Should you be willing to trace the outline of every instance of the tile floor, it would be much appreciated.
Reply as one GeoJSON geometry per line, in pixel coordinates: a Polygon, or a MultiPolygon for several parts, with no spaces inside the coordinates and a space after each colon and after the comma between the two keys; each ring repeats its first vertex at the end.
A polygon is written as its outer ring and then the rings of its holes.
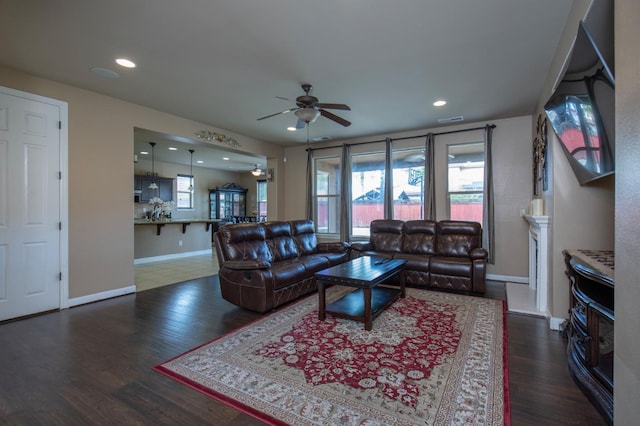
{"type": "Polygon", "coordinates": [[[135,265],[135,279],[136,289],[138,292],[149,289],[217,274],[219,268],[217,258],[214,254],[207,254],[187,257],[169,260],[165,260],[135,265]]]}

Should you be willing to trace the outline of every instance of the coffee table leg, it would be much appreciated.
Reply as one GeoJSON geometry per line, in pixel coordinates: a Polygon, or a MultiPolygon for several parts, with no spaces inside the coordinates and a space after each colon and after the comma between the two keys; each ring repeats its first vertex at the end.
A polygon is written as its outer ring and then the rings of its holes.
{"type": "Polygon", "coordinates": [[[324,284],[320,281],[317,282],[317,283],[319,298],[319,302],[318,319],[321,320],[325,320],[326,316],[325,309],[325,288],[324,284]]]}
{"type": "Polygon", "coordinates": [[[371,297],[372,293],[371,288],[363,288],[364,300],[364,322],[366,331],[370,331],[372,328],[372,316],[371,301],[371,297]]]}
{"type": "Polygon", "coordinates": [[[406,294],[405,287],[405,275],[406,275],[404,271],[402,271],[400,272],[401,276],[401,280],[400,291],[401,289],[400,296],[401,298],[405,298],[406,294]]]}

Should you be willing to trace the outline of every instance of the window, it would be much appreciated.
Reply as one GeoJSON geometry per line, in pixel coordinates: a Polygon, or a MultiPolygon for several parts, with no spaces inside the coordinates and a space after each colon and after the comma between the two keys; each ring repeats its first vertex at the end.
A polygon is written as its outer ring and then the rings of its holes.
{"type": "Polygon", "coordinates": [[[483,215],[484,187],[484,142],[479,142],[451,145],[447,146],[448,168],[448,190],[447,194],[449,218],[453,220],[470,220],[482,223],[483,215]]]}
{"type": "Polygon", "coordinates": [[[424,148],[414,148],[412,149],[396,150],[392,151],[393,163],[393,219],[405,220],[424,219],[424,187],[425,157],[424,148]]]}
{"type": "Polygon", "coordinates": [[[340,230],[340,170],[341,172],[340,157],[336,157],[318,158],[314,160],[315,181],[314,194],[314,209],[313,216],[316,222],[317,233],[322,234],[339,234],[340,230]]]}
{"type": "Polygon", "coordinates": [[[177,174],[177,201],[176,206],[178,210],[186,210],[194,208],[193,192],[192,187],[193,189],[194,183],[193,176],[189,175],[177,174]]]}
{"type": "Polygon", "coordinates": [[[267,180],[257,180],[257,201],[258,205],[257,214],[257,221],[267,221],[267,180]]]}
{"type": "Polygon", "coordinates": [[[351,185],[352,207],[352,218],[351,235],[355,237],[360,236],[368,236],[370,224],[373,219],[384,219],[384,202],[385,152],[375,152],[377,153],[356,154],[352,155],[352,180],[351,185]]]}

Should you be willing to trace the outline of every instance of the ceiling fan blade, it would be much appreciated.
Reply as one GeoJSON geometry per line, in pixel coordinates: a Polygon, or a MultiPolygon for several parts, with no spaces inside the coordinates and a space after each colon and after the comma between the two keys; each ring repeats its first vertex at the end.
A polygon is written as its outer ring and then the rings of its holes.
{"type": "Polygon", "coordinates": [[[351,110],[349,106],[344,104],[323,103],[317,103],[316,107],[320,108],[331,109],[348,110],[351,110]]]}
{"type": "Polygon", "coordinates": [[[306,122],[299,118],[296,125],[296,129],[298,130],[302,129],[306,127],[306,122]]]}
{"type": "Polygon", "coordinates": [[[257,119],[258,121],[261,120],[268,118],[270,118],[281,114],[285,114],[287,113],[295,110],[299,108],[292,108],[280,112],[268,115],[257,119]]]}
{"type": "Polygon", "coordinates": [[[347,127],[351,125],[351,122],[348,121],[334,114],[323,109],[320,109],[320,111],[321,115],[343,126],[347,127]]]}

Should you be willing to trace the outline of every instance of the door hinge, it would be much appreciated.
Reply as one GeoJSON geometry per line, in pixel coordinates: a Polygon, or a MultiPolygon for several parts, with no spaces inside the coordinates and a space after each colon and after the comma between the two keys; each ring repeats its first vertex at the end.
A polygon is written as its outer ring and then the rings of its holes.
{"type": "Polygon", "coordinates": [[[63,223],[59,222],[58,227],[59,230],[62,230],[62,224],[63,223]]]}
{"type": "Polygon", "coordinates": [[[58,280],[61,281],[62,281],[62,272],[59,272],[58,276],[58,280]]]}
{"type": "Polygon", "coordinates": [[[60,170],[58,176],[59,180],[62,180],[62,173],[60,170]]]}
{"type": "Polygon", "coordinates": [[[58,125],[59,127],[57,128],[62,129],[62,122],[60,121],[59,120],[58,125]]]}

